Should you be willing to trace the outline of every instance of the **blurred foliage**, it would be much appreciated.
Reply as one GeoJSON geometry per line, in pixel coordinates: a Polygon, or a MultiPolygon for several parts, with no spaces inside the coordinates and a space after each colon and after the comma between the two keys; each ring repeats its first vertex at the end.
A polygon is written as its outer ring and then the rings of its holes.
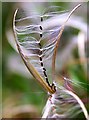
{"type": "MultiPolygon", "coordinates": [[[[0,87],[0,113],[1,115],[2,103],[2,3],[0,1],[0,84],[1,82],[0,87]]],[[[0,116],[0,118],[1,118],[1,117],[0,116]]]]}
{"type": "MultiPolygon", "coordinates": [[[[30,107],[33,108],[34,106],[36,111],[32,110],[29,114],[32,112],[36,114],[36,116],[39,116],[41,113],[47,99],[47,95],[43,89],[41,87],[31,75],[29,73],[29,77],[23,76],[23,72],[22,75],[18,72],[10,70],[11,67],[8,66],[8,62],[9,58],[13,55],[20,56],[16,52],[11,46],[8,42],[6,35],[6,31],[10,29],[12,29],[13,15],[16,8],[25,7],[26,7],[26,5],[21,3],[3,3],[2,8],[2,37],[3,35],[2,41],[3,53],[2,51],[3,56],[2,63],[2,75],[3,99],[3,117],[13,117],[11,116],[15,117],[15,115],[13,116],[13,114],[8,112],[8,114],[5,113],[5,109],[7,111],[16,107],[26,105],[33,105],[28,107],[30,107]]],[[[84,71],[83,67],[80,62],[79,59],[79,54],[77,48],[76,46],[76,48],[72,50],[72,61],[74,62],[66,61],[68,62],[66,66],[65,64],[62,69],[57,71],[57,73],[61,74],[66,77],[67,77],[72,80],[79,82],[82,82],[82,87],[75,89],[75,90],[82,100],[84,100],[85,106],[86,104],[87,109],[89,109],[89,105],[87,103],[87,99],[89,99],[88,97],[89,89],[87,85],[89,82],[87,78],[87,74],[86,71],[84,71]],[[83,89],[86,88],[87,90],[83,89]],[[88,89],[88,94],[87,92],[88,89]]],[[[62,51],[65,47],[67,43],[68,45],[69,40],[73,35],[77,35],[79,31],[78,29],[69,28],[65,30],[59,46],[59,53],[58,55],[60,59],[61,50],[62,51]],[[67,39],[68,37],[68,41],[67,39]]],[[[41,7],[44,6],[44,8],[50,4],[51,5],[63,6],[66,9],[71,8],[69,7],[74,6],[73,3],[59,2],[60,3],[56,2],[50,3],[44,2],[46,3],[40,3],[39,7],[37,9],[41,10],[41,7]]],[[[22,115],[18,117],[25,117],[23,116],[26,116],[21,114],[22,115]]],[[[24,64],[23,69],[25,69],[25,65],[24,64]]],[[[81,16],[81,13],[77,14],[81,16]]],[[[88,18],[84,18],[86,22],[86,20],[88,18]]],[[[60,66],[59,63],[60,63],[59,61],[58,66],[60,66]]],[[[86,63],[86,61],[83,63],[82,64],[86,63]]],[[[35,4],[36,7],[36,3],[32,3],[35,4]]],[[[0,13],[1,15],[1,11],[0,9],[0,13]]],[[[14,62],[13,60],[13,64],[15,64],[14,62]]],[[[17,66],[18,68],[18,65],[14,65],[17,66]]],[[[87,53],[89,52],[87,51],[86,51],[87,53]]],[[[25,113],[26,112],[22,113],[25,114],[25,113]]],[[[83,13],[82,16],[83,18],[83,13]]],[[[1,24],[0,26],[1,28],[1,24]]],[[[1,63],[0,65],[1,67],[1,63]]],[[[1,79],[1,75],[0,77],[1,79]]],[[[18,114],[16,115],[18,116],[18,114]]]]}

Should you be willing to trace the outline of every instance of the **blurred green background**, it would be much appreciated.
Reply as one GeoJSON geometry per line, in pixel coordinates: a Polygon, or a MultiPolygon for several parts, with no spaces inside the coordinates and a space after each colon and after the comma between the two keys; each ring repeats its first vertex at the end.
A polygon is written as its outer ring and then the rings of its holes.
{"type": "MultiPolygon", "coordinates": [[[[35,3],[24,3],[7,2],[3,3],[2,4],[2,12],[0,9],[0,14],[2,13],[2,63],[2,83],[3,95],[2,93],[3,99],[2,97],[3,103],[2,112],[2,116],[6,118],[21,117],[37,117],[41,116],[42,110],[46,102],[47,98],[47,94],[43,89],[30,74],[23,63],[18,53],[14,50],[12,46],[11,46],[14,40],[12,34],[12,28],[13,16],[16,8],[30,9],[30,10],[35,8],[36,11],[40,11],[50,5],[54,5],[61,6],[68,10],[74,7],[74,6],[79,3],[58,2],[48,3],[49,2],[35,3]]],[[[78,35],[79,37],[80,28],[75,28],[70,25],[72,27],[67,27],[64,32],[60,43],[58,52],[56,65],[57,69],[56,70],[57,74],[60,74],[72,80],[80,86],[75,86],[74,89],[77,94],[83,101],[87,108],[88,110],[89,108],[88,102],[89,98],[88,97],[89,89],[87,84],[89,84],[87,64],[88,60],[89,53],[88,48],[89,41],[88,37],[86,41],[84,38],[84,45],[79,42],[73,42],[73,40],[77,38],[78,35]]],[[[87,3],[85,3],[73,14],[78,17],[79,17],[79,21],[81,24],[83,26],[87,24],[87,3]]],[[[87,29],[85,28],[87,27],[83,28],[81,29],[87,29]]],[[[85,35],[85,31],[81,31],[84,32],[85,35]]],[[[51,69],[50,66],[49,69],[51,69]]],[[[1,56],[1,51],[0,54],[1,56]]],[[[1,80],[1,75],[0,78],[1,80]]]]}

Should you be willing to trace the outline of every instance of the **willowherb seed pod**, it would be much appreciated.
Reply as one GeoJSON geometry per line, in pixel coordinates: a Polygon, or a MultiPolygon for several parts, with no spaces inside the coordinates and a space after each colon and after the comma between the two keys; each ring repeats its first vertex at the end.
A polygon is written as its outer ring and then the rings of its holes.
{"type": "Polygon", "coordinates": [[[47,20],[51,18],[51,17],[55,17],[55,15],[65,14],[65,12],[63,11],[61,12],[57,11],[53,12],[53,8],[57,8],[57,6],[49,7],[49,9],[44,12],[43,15],[40,15],[26,16],[22,18],[16,19],[19,13],[21,17],[22,16],[19,10],[16,10],[14,17],[13,26],[14,26],[14,30],[16,38],[16,43],[20,54],[25,63],[29,70],[32,74],[43,86],[49,93],[54,93],[56,89],[55,90],[54,84],[51,85],[48,79],[47,71],[44,65],[44,61],[48,60],[53,55],[53,51],[54,51],[57,40],[57,38],[60,32],[61,28],[62,25],[56,26],[48,29],[44,29],[44,28],[41,24],[41,22],[44,22],[44,19],[47,20]],[[36,22],[35,23],[35,18],[38,21],[36,22]]]}

